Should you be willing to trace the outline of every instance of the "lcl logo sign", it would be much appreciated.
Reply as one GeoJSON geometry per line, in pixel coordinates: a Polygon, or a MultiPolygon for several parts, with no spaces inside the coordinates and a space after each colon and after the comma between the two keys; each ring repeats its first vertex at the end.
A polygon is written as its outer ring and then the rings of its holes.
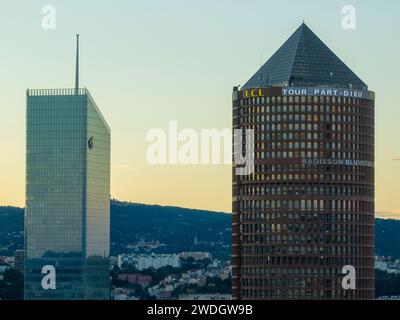
{"type": "Polygon", "coordinates": [[[257,89],[253,89],[247,90],[244,91],[244,96],[245,98],[254,97],[260,97],[264,96],[261,88],[257,89]]]}

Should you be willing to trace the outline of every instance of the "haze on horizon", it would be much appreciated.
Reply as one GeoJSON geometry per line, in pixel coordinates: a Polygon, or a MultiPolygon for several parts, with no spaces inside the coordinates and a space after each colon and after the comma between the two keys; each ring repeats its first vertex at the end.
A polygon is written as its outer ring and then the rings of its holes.
{"type": "Polygon", "coordinates": [[[357,25],[355,30],[344,30],[341,25],[343,1],[331,1],[323,6],[317,0],[306,0],[299,2],[284,0],[280,2],[253,0],[242,2],[227,0],[217,1],[122,1],[117,4],[94,1],[47,1],[0,0],[3,9],[0,21],[3,48],[0,52],[1,77],[0,116],[0,205],[24,206],[25,182],[25,94],[26,88],[58,88],[74,86],[75,34],[81,34],[80,73],[81,84],[89,89],[112,130],[111,196],[117,200],[231,212],[231,165],[149,165],[146,160],[146,150],[150,143],[145,140],[146,133],[153,128],[168,129],[168,122],[176,120],[179,128],[208,129],[214,128],[220,130],[231,127],[231,96],[232,86],[245,83],[264,62],[272,55],[303,21],[376,93],[376,209],[378,217],[400,218],[400,200],[398,196],[400,176],[400,128],[397,123],[400,114],[397,102],[400,47],[395,32],[400,29],[399,13],[400,2],[389,0],[384,4],[370,0],[356,0],[351,3],[357,10],[357,25]],[[44,30],[41,25],[42,17],[41,10],[44,5],[52,5],[56,10],[56,30],[44,30]]]}

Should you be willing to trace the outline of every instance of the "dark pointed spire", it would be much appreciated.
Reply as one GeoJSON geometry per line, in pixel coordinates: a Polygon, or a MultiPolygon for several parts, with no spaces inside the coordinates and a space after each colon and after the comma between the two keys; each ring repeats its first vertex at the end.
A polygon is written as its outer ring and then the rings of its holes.
{"type": "Polygon", "coordinates": [[[76,67],[75,84],[75,88],[77,92],[79,88],[79,34],[77,34],[76,37],[76,67]]]}
{"type": "Polygon", "coordinates": [[[289,38],[256,73],[242,88],[251,88],[277,86],[330,86],[337,87],[366,89],[367,85],[344,64],[303,22],[300,26],[289,38]]]}

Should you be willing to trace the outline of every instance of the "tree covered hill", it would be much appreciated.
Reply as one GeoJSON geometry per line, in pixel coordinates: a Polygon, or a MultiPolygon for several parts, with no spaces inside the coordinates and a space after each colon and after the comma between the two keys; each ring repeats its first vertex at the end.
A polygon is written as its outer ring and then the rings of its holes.
{"type": "MultiPolygon", "coordinates": [[[[226,256],[230,254],[231,234],[231,218],[230,214],[207,211],[154,205],[149,205],[112,201],[111,206],[111,253],[115,255],[124,252],[159,252],[201,251],[206,250],[218,255],[226,256]]],[[[21,247],[23,242],[23,209],[11,207],[0,207],[0,255],[7,253],[21,247]]],[[[376,219],[376,250],[378,255],[391,256],[400,259],[400,220],[392,220],[376,219]]]]}
{"type": "Polygon", "coordinates": [[[400,220],[388,219],[376,219],[375,231],[376,233],[376,251],[378,255],[391,256],[395,258],[400,259],[400,220]]]}
{"type": "MultiPolygon", "coordinates": [[[[128,252],[148,252],[167,253],[187,251],[209,251],[220,256],[225,257],[230,254],[231,230],[231,218],[229,214],[208,211],[152,205],[147,205],[114,201],[111,201],[111,254],[115,255],[128,252]]],[[[15,249],[23,247],[23,209],[11,207],[0,207],[0,254],[12,254],[15,249]]]]}

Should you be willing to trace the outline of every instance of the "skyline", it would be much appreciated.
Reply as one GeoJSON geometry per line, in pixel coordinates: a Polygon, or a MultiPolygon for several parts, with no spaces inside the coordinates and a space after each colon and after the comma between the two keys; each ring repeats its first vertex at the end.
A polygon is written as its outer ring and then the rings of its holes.
{"type": "MultiPolygon", "coordinates": [[[[395,181],[400,179],[399,164],[399,130],[396,126],[396,71],[399,67],[392,63],[400,51],[399,44],[387,41],[398,24],[394,14],[400,5],[392,1],[393,10],[378,10],[383,7],[368,1],[352,3],[358,10],[357,30],[344,31],[340,26],[342,1],[327,5],[331,10],[318,11],[313,5],[316,1],[308,1],[304,4],[291,4],[297,14],[279,9],[281,5],[254,1],[246,5],[223,1],[217,4],[204,3],[177,6],[181,1],[174,1],[166,5],[156,1],[152,4],[125,3],[119,7],[98,3],[96,17],[89,14],[90,5],[79,5],[81,12],[75,12],[79,2],[71,1],[68,5],[53,1],[58,13],[56,31],[46,31],[40,28],[40,1],[32,1],[14,23],[5,37],[5,45],[12,50],[0,53],[1,68],[5,71],[0,81],[5,93],[0,97],[1,113],[0,146],[10,153],[0,158],[0,181],[9,183],[0,185],[0,205],[23,206],[24,200],[24,109],[25,89],[32,87],[72,87],[74,79],[74,33],[81,33],[81,83],[90,88],[113,129],[111,196],[118,200],[231,212],[231,165],[205,166],[151,166],[146,163],[145,154],[149,144],[145,140],[145,133],[152,128],[166,128],[170,120],[177,120],[180,129],[185,128],[231,128],[231,89],[240,78],[243,84],[260,63],[260,51],[263,64],[279,46],[300,25],[303,13],[306,22],[321,38],[376,94],[376,207],[378,212],[384,211],[393,213],[385,216],[378,213],[377,217],[400,218],[400,202],[395,181]],[[276,16],[261,21],[262,13],[251,10],[259,7],[286,13],[281,22],[276,16]],[[129,27],[140,26],[148,28],[145,35],[129,31],[129,27]],[[242,16],[247,23],[240,20],[244,7],[248,7],[251,14],[242,16]],[[125,41],[127,34],[132,35],[133,45],[125,41]],[[189,7],[197,16],[184,14],[189,7]],[[129,13],[133,14],[136,22],[128,21],[129,13]],[[218,17],[228,7],[230,14],[218,17]],[[188,26],[187,31],[179,27],[181,23],[188,26]],[[242,39],[243,45],[236,45],[237,38],[242,39]],[[373,26],[367,22],[372,19],[378,22],[373,26]],[[18,25],[19,18],[28,23],[18,25]],[[102,18],[109,22],[99,25],[102,18]],[[242,21],[239,29],[236,25],[236,21],[242,21]],[[237,34],[231,35],[229,30],[235,30],[237,34]],[[380,35],[386,29],[386,38],[380,35]],[[253,34],[250,41],[245,35],[253,34]],[[118,57],[118,62],[108,57],[118,57]],[[31,56],[25,56],[29,48],[31,56]],[[156,6],[162,10],[152,11],[156,6]],[[202,17],[208,23],[202,24],[202,17]],[[195,37],[201,41],[191,41],[195,37]],[[158,24],[151,24],[156,19],[158,24]]],[[[0,24],[4,31],[13,17],[6,16],[0,24]]],[[[8,5],[18,10],[21,0],[8,5]]]]}

